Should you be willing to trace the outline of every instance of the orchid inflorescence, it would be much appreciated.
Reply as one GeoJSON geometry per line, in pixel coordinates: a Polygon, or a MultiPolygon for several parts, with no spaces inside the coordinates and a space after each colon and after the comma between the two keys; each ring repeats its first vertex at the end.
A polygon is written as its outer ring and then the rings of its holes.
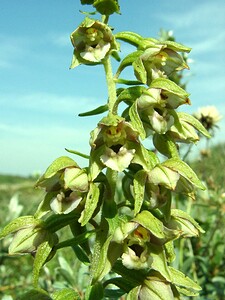
{"type": "MultiPolygon", "coordinates": [[[[62,247],[71,246],[77,251],[82,251],[83,255],[77,255],[81,262],[89,265],[90,275],[90,283],[85,290],[85,299],[103,299],[113,284],[115,297],[126,293],[126,299],[180,299],[180,295],[195,296],[201,289],[199,285],[172,266],[175,256],[173,241],[180,238],[196,237],[203,231],[194,219],[185,212],[171,207],[174,194],[180,194],[194,197],[195,188],[204,189],[203,185],[189,165],[180,158],[178,146],[182,143],[196,143],[199,139],[199,134],[210,137],[204,126],[193,116],[177,110],[180,106],[191,104],[188,93],[171,79],[172,75],[189,68],[183,54],[190,52],[190,48],[170,40],[166,41],[145,37],[133,32],[119,32],[114,34],[108,23],[109,16],[114,13],[119,13],[119,5],[117,0],[80,1],[93,6],[103,16],[101,21],[86,16],[84,20],[71,35],[71,41],[74,48],[71,69],[84,64],[90,66],[103,65],[109,94],[107,103],[83,115],[105,114],[90,135],[90,155],[81,154],[76,151],[69,151],[88,159],[87,167],[82,168],[69,156],[59,157],[50,165],[35,186],[44,189],[46,193],[34,216],[24,216],[14,220],[2,230],[1,238],[13,233],[14,237],[10,247],[10,254],[29,253],[34,254],[34,271],[33,276],[34,288],[38,289],[38,279],[41,268],[62,247]],[[116,74],[112,74],[111,57],[119,61],[120,42],[134,46],[134,51],[120,61],[116,74]],[[67,226],[75,238],[61,242],[56,232],[67,226]],[[133,68],[135,80],[120,78],[124,70],[129,67],[133,68]],[[152,141],[152,150],[145,146],[143,141],[152,141]],[[122,113],[118,113],[121,103],[126,104],[122,113]]],[[[72,299],[80,299],[77,291],[71,291],[72,299]]]]}

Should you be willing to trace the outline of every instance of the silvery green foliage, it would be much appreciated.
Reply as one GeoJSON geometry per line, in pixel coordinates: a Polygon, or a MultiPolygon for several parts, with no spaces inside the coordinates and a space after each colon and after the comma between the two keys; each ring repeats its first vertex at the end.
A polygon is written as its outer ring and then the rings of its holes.
{"type": "Polygon", "coordinates": [[[172,41],[163,41],[142,36],[132,32],[121,32],[114,34],[108,24],[109,15],[119,11],[118,1],[114,0],[80,1],[84,4],[91,4],[103,15],[101,21],[87,17],[70,36],[74,50],[71,69],[83,64],[91,66],[101,63],[104,67],[109,94],[107,104],[81,115],[105,114],[90,134],[90,151],[89,155],[69,150],[88,159],[86,168],[79,167],[75,160],[67,156],[58,157],[48,168],[35,185],[44,189],[46,193],[34,216],[19,217],[8,224],[2,231],[0,238],[13,233],[13,239],[9,249],[10,254],[29,253],[34,254],[34,264],[33,279],[34,289],[25,294],[23,299],[30,295],[35,299],[80,299],[79,294],[68,288],[49,295],[38,287],[38,280],[41,267],[49,260],[53,259],[55,253],[64,247],[72,246],[80,261],[89,266],[90,278],[89,286],[85,292],[85,299],[102,299],[106,297],[116,298],[124,294],[129,300],[138,299],[180,299],[181,295],[196,296],[201,289],[198,284],[170,265],[175,258],[173,243],[175,239],[197,236],[203,231],[193,218],[183,211],[170,208],[174,194],[185,194],[194,198],[195,189],[205,189],[203,185],[194,172],[179,156],[179,143],[197,143],[200,133],[208,137],[208,133],[201,123],[192,116],[176,110],[184,105],[190,105],[189,94],[171,79],[171,75],[188,68],[183,53],[187,53],[192,49],[172,41]],[[119,58],[120,41],[134,45],[134,51],[126,56],[119,64],[115,75],[112,74],[111,57],[119,58]],[[57,232],[66,226],[72,233],[74,237],[64,241],[59,240],[57,232]],[[127,67],[132,67],[136,80],[120,78],[127,67]],[[149,138],[153,143],[155,149],[148,149],[142,142],[149,138]],[[126,106],[122,114],[117,113],[122,102],[126,106]],[[118,289],[109,289],[112,284],[118,289]],[[117,89],[117,83],[124,85],[117,89]]]}

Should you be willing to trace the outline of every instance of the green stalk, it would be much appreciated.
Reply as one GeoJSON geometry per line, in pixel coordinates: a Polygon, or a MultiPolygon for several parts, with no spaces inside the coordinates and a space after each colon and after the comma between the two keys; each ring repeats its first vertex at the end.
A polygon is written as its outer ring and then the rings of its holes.
{"type": "Polygon", "coordinates": [[[108,90],[108,105],[109,113],[116,115],[117,113],[117,106],[115,105],[116,103],[117,98],[116,89],[116,84],[114,80],[111,63],[109,56],[103,63],[106,77],[107,84],[108,90]]]}

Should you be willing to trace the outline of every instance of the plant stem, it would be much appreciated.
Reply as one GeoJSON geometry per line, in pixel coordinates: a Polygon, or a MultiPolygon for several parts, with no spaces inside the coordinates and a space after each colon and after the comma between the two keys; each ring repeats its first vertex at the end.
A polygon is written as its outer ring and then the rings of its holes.
{"type": "Polygon", "coordinates": [[[103,64],[104,66],[106,78],[108,90],[108,105],[109,113],[116,114],[117,114],[117,106],[115,105],[116,103],[117,98],[116,89],[116,84],[114,80],[113,75],[111,63],[109,56],[104,62],[103,64]]]}

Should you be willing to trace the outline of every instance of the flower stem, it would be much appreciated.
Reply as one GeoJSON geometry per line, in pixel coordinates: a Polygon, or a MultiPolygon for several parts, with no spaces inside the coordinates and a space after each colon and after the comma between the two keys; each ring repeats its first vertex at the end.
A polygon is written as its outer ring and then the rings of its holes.
{"type": "Polygon", "coordinates": [[[110,58],[108,57],[104,62],[103,64],[104,66],[106,78],[108,90],[108,105],[109,113],[116,114],[117,114],[117,106],[115,105],[116,103],[117,98],[116,89],[116,84],[114,81],[112,69],[110,58]]]}

